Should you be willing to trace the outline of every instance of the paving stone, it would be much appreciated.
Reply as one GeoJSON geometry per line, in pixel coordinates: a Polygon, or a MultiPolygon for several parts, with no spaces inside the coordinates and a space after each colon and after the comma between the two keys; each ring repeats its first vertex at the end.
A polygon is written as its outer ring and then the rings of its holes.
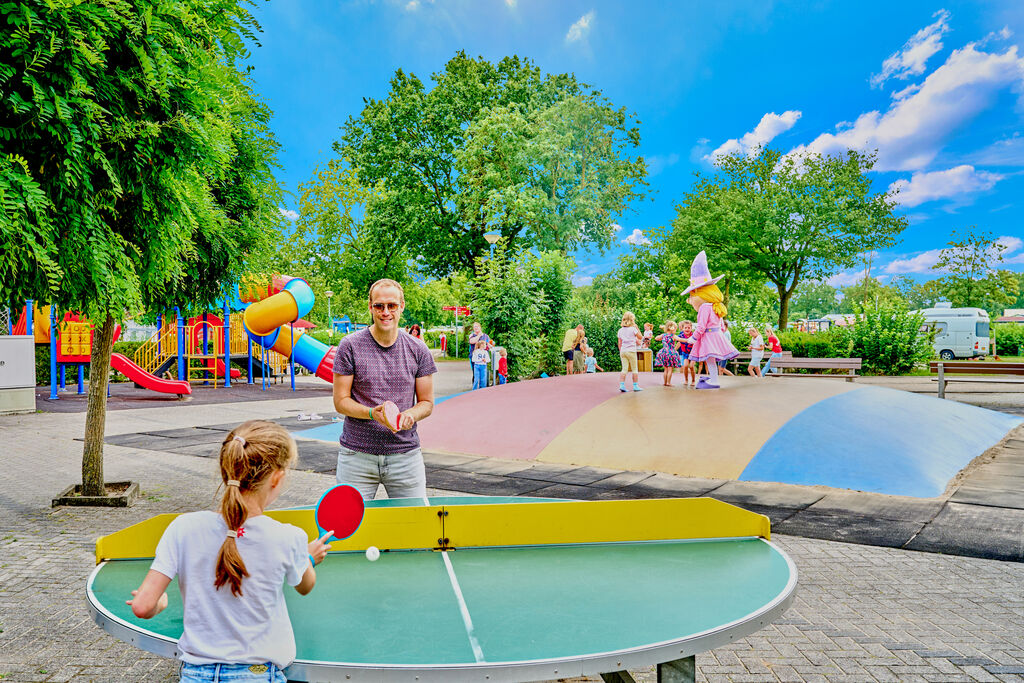
{"type": "Polygon", "coordinates": [[[1021,490],[1011,490],[1007,488],[991,488],[966,484],[956,490],[949,500],[956,502],[984,506],[1020,509],[1024,509],[1024,495],[1021,490]]]}
{"type": "MultiPolygon", "coordinates": [[[[1011,462],[1001,458],[977,468],[977,475],[1005,475],[1019,477],[1024,477],[1024,462],[1011,462]]],[[[967,479],[969,480],[973,479],[973,475],[967,479]]]]}
{"type": "MultiPolygon", "coordinates": [[[[204,431],[208,432],[209,430],[201,430],[196,427],[183,427],[181,428],[159,430],[143,431],[139,433],[155,436],[170,438],[177,438],[201,435],[204,435],[204,431]]],[[[219,438],[223,439],[223,435],[219,438]]],[[[207,433],[205,436],[209,436],[207,433]]]]}
{"type": "Polygon", "coordinates": [[[945,502],[937,499],[926,499],[847,491],[832,491],[827,493],[818,501],[809,506],[806,511],[830,514],[851,515],[881,519],[927,522],[934,518],[945,502]]]}
{"type": "Polygon", "coordinates": [[[720,487],[709,493],[710,497],[738,504],[755,504],[774,507],[797,509],[803,509],[821,500],[825,495],[825,491],[810,487],[797,486],[762,482],[734,481],[727,481],[720,487]]]}
{"type": "Polygon", "coordinates": [[[887,520],[857,516],[850,514],[845,515],[829,514],[809,508],[797,511],[791,516],[777,524],[773,523],[773,531],[777,533],[887,547],[902,547],[923,528],[924,522],[887,520]]]}
{"type": "Polygon", "coordinates": [[[620,487],[620,490],[628,491],[638,498],[691,497],[705,496],[725,484],[725,480],[681,477],[656,473],[635,484],[620,487]]]}
{"type": "Polygon", "coordinates": [[[936,552],[957,552],[961,554],[991,559],[1024,561],[1024,545],[1021,541],[1024,536],[1024,510],[960,504],[952,501],[944,506],[943,510],[912,539],[905,547],[909,549],[936,552]]]}
{"type": "Polygon", "coordinates": [[[608,474],[601,470],[589,467],[577,467],[567,470],[548,469],[540,466],[542,463],[526,469],[512,472],[509,475],[519,478],[531,478],[561,484],[586,486],[596,481],[607,478],[608,474]]]}
{"type": "Polygon", "coordinates": [[[431,470],[427,480],[427,485],[432,488],[484,495],[493,495],[504,496],[525,494],[547,486],[546,482],[534,480],[455,471],[450,469],[431,470]]]}
{"type": "Polygon", "coordinates": [[[591,483],[590,486],[606,489],[612,489],[636,484],[653,477],[655,473],[651,472],[618,472],[608,477],[591,483]]]}
{"type": "Polygon", "coordinates": [[[602,490],[589,487],[569,484],[553,484],[530,492],[529,496],[535,496],[573,500],[596,500],[603,492],[602,490]]]}
{"type": "Polygon", "coordinates": [[[425,462],[437,468],[446,468],[471,462],[484,462],[486,458],[475,456],[468,456],[452,454],[437,453],[424,451],[423,454],[425,462]]]}
{"type": "Polygon", "coordinates": [[[171,448],[159,449],[167,452],[198,457],[212,458],[219,457],[219,446],[216,444],[198,444],[200,445],[177,446],[171,448]]]}

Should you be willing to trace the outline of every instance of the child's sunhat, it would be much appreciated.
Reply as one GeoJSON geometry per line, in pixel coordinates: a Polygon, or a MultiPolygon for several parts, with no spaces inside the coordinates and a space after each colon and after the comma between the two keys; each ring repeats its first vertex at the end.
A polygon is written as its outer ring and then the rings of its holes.
{"type": "Polygon", "coordinates": [[[716,278],[711,277],[707,262],[706,254],[703,250],[696,255],[691,266],[690,286],[681,293],[681,297],[698,288],[716,283],[725,276],[721,275],[716,278]]]}

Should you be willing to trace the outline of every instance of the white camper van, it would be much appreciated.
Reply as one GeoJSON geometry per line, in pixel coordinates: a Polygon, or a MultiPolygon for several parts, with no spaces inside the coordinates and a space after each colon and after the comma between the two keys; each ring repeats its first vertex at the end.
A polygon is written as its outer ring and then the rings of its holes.
{"type": "Polygon", "coordinates": [[[952,308],[950,302],[939,302],[935,307],[919,311],[925,318],[926,327],[935,328],[934,348],[938,356],[945,360],[988,356],[990,343],[989,318],[985,310],[977,308],[952,308]]]}

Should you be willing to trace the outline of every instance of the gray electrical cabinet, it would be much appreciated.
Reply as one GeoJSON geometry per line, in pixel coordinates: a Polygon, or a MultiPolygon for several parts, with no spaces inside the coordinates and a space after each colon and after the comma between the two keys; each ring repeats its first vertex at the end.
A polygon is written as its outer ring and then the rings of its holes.
{"type": "Polygon", "coordinates": [[[35,347],[33,335],[0,336],[0,415],[9,414],[32,413],[36,410],[35,395],[36,382],[35,371],[35,347]]]}

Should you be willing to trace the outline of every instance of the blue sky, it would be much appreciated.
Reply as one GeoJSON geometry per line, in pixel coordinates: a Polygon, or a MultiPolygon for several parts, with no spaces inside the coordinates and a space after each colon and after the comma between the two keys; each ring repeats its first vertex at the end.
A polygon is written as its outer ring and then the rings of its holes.
{"type": "MultiPolygon", "coordinates": [[[[1024,2],[769,2],[578,2],[574,0],[352,0],[272,0],[257,11],[264,30],[250,60],[258,90],[274,111],[273,129],[283,147],[281,180],[291,192],[331,155],[331,146],[346,118],[361,111],[363,97],[384,98],[391,75],[400,68],[426,80],[459,50],[494,61],[513,54],[529,58],[547,73],[572,72],[641,120],[641,149],[649,168],[651,197],[617,219],[620,228],[614,249],[604,254],[578,252],[577,284],[614,268],[615,258],[652,228],[672,222],[675,203],[691,185],[694,172],[711,172],[710,157],[717,152],[742,151],[764,143],[785,151],[839,152],[849,147],[880,150],[873,180],[876,190],[899,185],[901,208],[911,223],[897,246],[878,255],[873,270],[883,281],[900,273],[927,280],[938,274],[929,268],[953,232],[974,224],[1000,238],[1007,247],[1005,268],[1024,271],[1024,230],[1020,218],[1024,185],[1024,2]]],[[[851,270],[833,277],[833,285],[850,284],[859,274],[851,270]]]]}

